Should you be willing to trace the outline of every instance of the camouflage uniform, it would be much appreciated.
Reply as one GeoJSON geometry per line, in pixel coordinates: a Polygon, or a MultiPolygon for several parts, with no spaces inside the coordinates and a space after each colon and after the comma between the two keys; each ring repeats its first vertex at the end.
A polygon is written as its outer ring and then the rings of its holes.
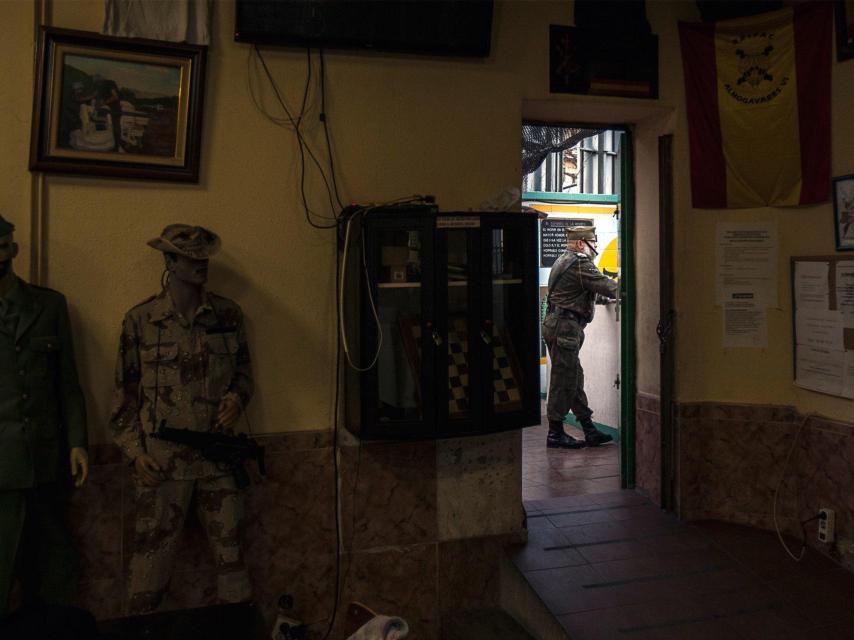
{"type": "Polygon", "coordinates": [[[233,602],[249,599],[252,591],[242,559],[237,535],[243,503],[231,475],[201,457],[197,450],[149,437],[162,420],[172,427],[208,432],[214,423],[220,401],[230,394],[245,408],[253,391],[250,359],[241,310],[235,302],[205,291],[193,318],[184,318],[174,309],[167,290],[131,309],[124,317],[115,380],[115,400],[110,422],[114,440],[131,461],[144,452],[152,456],[163,470],[164,481],[153,489],[136,481],[137,511],[128,590],[130,613],[138,613],[155,610],[166,591],[172,571],[176,544],[194,491],[198,505],[198,514],[214,552],[218,574],[218,593],[220,601],[233,602]]]}
{"type": "Polygon", "coordinates": [[[611,298],[617,298],[617,283],[600,272],[586,254],[567,250],[555,262],[549,275],[549,308],[542,325],[542,335],[547,345],[552,362],[547,409],[548,420],[562,422],[570,409],[580,422],[588,422],[592,414],[584,389],[584,374],[579,358],[579,353],[584,341],[584,328],[594,317],[596,294],[611,298]]]}

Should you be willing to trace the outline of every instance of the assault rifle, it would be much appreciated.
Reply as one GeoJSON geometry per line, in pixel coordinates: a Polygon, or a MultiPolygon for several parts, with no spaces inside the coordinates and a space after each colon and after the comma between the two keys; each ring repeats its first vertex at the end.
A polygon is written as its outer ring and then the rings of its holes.
{"type": "Polygon", "coordinates": [[[264,447],[243,433],[235,436],[216,432],[202,432],[170,427],[166,425],[165,419],[151,436],[159,439],[188,446],[199,451],[204,458],[212,462],[227,466],[234,476],[236,485],[240,490],[250,485],[250,480],[244,465],[244,460],[256,460],[259,472],[262,476],[266,474],[264,458],[264,447]]]}

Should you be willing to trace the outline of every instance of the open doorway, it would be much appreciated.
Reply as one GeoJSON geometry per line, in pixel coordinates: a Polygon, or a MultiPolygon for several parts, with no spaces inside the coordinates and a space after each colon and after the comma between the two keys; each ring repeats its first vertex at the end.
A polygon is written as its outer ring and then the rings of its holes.
{"type": "MultiPolygon", "coordinates": [[[[631,211],[631,140],[625,127],[593,127],[589,125],[560,125],[529,122],[523,124],[523,205],[539,211],[539,254],[540,316],[545,317],[549,275],[555,260],[567,249],[566,230],[570,227],[596,227],[598,253],[591,260],[607,277],[625,279],[628,263],[626,259],[627,224],[624,216],[631,211]]],[[[625,337],[632,335],[625,312],[633,307],[625,297],[620,301],[601,297],[596,301],[594,319],[584,327],[584,343],[579,355],[584,377],[584,386],[595,429],[613,437],[613,443],[581,449],[550,448],[546,446],[548,419],[546,409],[551,363],[545,342],[540,340],[540,386],[543,418],[540,427],[526,429],[523,441],[523,499],[532,500],[615,491],[633,484],[633,417],[634,398],[627,398],[633,388],[624,387],[625,377],[631,378],[631,345],[625,346],[625,337]]],[[[564,418],[564,431],[583,441],[584,435],[572,412],[564,418]]]]}

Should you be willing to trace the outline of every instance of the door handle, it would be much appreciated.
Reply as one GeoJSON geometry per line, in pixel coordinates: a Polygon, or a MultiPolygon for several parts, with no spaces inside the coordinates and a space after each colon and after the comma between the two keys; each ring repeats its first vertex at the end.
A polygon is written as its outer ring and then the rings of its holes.
{"type": "Polygon", "coordinates": [[[656,328],[656,332],[659,339],[660,345],[659,344],[661,354],[665,353],[673,331],[673,318],[674,312],[671,310],[667,312],[666,316],[659,321],[656,328]]]}

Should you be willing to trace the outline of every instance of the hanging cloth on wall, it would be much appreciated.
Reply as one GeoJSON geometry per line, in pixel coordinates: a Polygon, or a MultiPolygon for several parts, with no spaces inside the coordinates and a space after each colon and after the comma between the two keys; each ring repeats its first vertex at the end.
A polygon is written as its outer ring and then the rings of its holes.
{"type": "Polygon", "coordinates": [[[176,42],[186,42],[199,45],[208,45],[210,41],[210,18],[213,4],[212,0],[174,0],[154,2],[150,0],[105,0],[105,19],[102,34],[123,37],[135,37],[176,42]]]}
{"type": "Polygon", "coordinates": [[[543,162],[548,155],[571,148],[580,141],[586,138],[600,133],[604,129],[582,129],[559,126],[532,124],[522,124],[522,175],[528,175],[537,169],[543,162]]]}
{"type": "Polygon", "coordinates": [[[816,204],[828,201],[831,167],[830,111],[832,15],[829,3],[813,2],[751,17],[701,24],[683,23],[679,24],[689,130],[693,206],[697,208],[735,208],[816,204]]]}

